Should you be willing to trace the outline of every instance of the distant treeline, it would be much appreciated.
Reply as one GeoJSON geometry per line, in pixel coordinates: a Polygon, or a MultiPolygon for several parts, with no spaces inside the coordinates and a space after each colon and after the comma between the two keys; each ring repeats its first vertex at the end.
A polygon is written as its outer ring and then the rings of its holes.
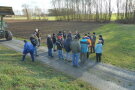
{"type": "MultiPolygon", "coordinates": [[[[60,20],[73,21],[90,21],[105,22],[109,22],[111,19],[113,6],[112,5],[112,0],[52,0],[52,4],[54,8],[55,9],[49,9],[49,15],[56,16],[56,19],[62,21],[60,20]]],[[[117,16],[116,14],[117,20],[118,22],[125,23],[135,23],[135,0],[116,0],[117,16]]]]}

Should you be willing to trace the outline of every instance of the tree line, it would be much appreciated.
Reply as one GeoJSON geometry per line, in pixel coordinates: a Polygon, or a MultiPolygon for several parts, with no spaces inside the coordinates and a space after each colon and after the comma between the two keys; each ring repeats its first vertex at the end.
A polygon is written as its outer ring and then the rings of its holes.
{"type": "MultiPolygon", "coordinates": [[[[43,10],[37,7],[33,8],[35,9],[30,9],[28,5],[26,4],[22,5],[23,9],[22,11],[24,16],[26,16],[28,20],[32,18],[30,17],[34,17],[40,19],[42,18],[40,17],[45,17],[46,15],[51,16],[55,16],[57,21],[90,21],[103,22],[107,22],[111,21],[111,18],[114,13],[113,10],[115,8],[116,21],[122,23],[135,23],[135,0],[116,0],[116,5],[114,6],[115,5],[111,2],[114,0],[51,0],[51,3],[53,7],[53,9],[49,9],[48,12],[48,14],[43,10]]],[[[45,19],[47,18],[43,18],[41,19],[45,19]]]]}
{"type": "Polygon", "coordinates": [[[110,21],[112,13],[111,6],[111,0],[52,0],[52,4],[54,8],[55,9],[50,9],[49,12],[50,12],[56,16],[57,20],[61,20],[74,21],[83,21],[87,20],[88,21],[92,21],[105,22],[110,21]]]}
{"type": "Polygon", "coordinates": [[[117,0],[117,21],[123,23],[135,23],[135,0],[117,0]]]}

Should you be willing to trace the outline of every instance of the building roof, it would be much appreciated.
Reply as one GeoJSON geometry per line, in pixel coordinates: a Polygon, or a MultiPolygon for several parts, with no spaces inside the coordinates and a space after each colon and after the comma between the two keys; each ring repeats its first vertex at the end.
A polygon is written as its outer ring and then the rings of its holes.
{"type": "Polygon", "coordinates": [[[14,13],[12,9],[12,7],[0,6],[0,15],[14,15],[14,13]]]}

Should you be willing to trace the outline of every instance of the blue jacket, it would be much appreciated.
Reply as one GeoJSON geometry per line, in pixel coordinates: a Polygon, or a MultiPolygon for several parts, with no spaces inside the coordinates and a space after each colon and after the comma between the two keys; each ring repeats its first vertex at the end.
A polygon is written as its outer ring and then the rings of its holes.
{"type": "Polygon", "coordinates": [[[95,48],[95,52],[98,53],[102,53],[103,51],[102,46],[103,48],[102,44],[96,44],[95,48]]]}
{"type": "Polygon", "coordinates": [[[26,42],[24,45],[23,54],[29,53],[30,52],[34,52],[34,47],[30,42],[26,42]]]}
{"type": "Polygon", "coordinates": [[[87,53],[88,51],[88,47],[89,43],[88,43],[87,39],[83,39],[80,41],[81,47],[81,52],[83,53],[87,53]]]}

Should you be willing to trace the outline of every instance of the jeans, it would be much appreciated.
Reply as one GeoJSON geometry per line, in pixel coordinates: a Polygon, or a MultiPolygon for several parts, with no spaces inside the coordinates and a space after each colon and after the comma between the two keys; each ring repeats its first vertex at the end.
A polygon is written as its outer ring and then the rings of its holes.
{"type": "Polygon", "coordinates": [[[52,48],[48,48],[48,56],[52,57],[52,48]]]}
{"type": "Polygon", "coordinates": [[[96,60],[97,62],[101,62],[101,59],[102,53],[96,53],[96,60]]]}
{"type": "Polygon", "coordinates": [[[81,53],[81,58],[80,56],[81,62],[83,64],[86,62],[87,58],[87,52],[85,53],[81,53]]]}
{"type": "Polygon", "coordinates": [[[62,50],[58,50],[58,55],[59,59],[64,59],[62,50]]]}
{"type": "Polygon", "coordinates": [[[34,51],[29,51],[31,52],[24,53],[22,59],[22,61],[24,61],[27,54],[30,53],[32,61],[34,62],[34,51]]]}
{"type": "Polygon", "coordinates": [[[78,62],[79,60],[79,53],[73,53],[72,56],[72,62],[73,66],[79,66],[78,62]]]}

